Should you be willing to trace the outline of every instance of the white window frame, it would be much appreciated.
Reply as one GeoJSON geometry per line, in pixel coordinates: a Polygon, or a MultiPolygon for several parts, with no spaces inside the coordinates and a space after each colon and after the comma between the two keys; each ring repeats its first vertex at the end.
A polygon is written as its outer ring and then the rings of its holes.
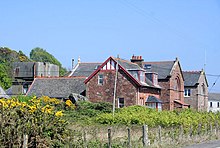
{"type": "Polygon", "coordinates": [[[184,97],[190,97],[191,95],[191,89],[184,89],[184,97]]]}
{"type": "Polygon", "coordinates": [[[103,85],[104,83],[104,75],[103,74],[99,74],[98,77],[98,85],[103,85]]]}
{"type": "Polygon", "coordinates": [[[123,108],[125,105],[125,99],[123,98],[118,98],[118,108],[123,108]],[[123,103],[119,102],[122,100],[123,100],[123,103]]]}

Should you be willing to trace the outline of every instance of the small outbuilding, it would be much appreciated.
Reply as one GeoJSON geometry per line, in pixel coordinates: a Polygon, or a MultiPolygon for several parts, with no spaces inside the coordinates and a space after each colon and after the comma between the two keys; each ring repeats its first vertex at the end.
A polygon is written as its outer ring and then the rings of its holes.
{"type": "Polygon", "coordinates": [[[146,106],[149,108],[155,109],[159,111],[163,110],[162,109],[162,101],[156,97],[154,96],[148,96],[148,98],[146,100],[146,106]]]}

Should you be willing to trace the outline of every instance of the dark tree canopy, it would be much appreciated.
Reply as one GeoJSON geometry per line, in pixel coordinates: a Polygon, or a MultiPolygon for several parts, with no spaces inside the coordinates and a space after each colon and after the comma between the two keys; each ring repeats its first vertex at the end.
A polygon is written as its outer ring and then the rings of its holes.
{"type": "Polygon", "coordinates": [[[37,47],[33,49],[32,50],[30,53],[30,59],[34,61],[41,62],[48,62],[59,66],[60,70],[60,75],[62,76],[66,73],[66,69],[62,67],[62,64],[52,55],[45,50],[41,48],[37,47]]]}

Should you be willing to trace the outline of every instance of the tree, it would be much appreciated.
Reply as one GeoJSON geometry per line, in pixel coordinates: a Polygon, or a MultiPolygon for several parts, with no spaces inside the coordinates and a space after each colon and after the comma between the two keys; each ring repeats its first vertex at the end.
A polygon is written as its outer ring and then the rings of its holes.
{"type": "Polygon", "coordinates": [[[30,59],[37,62],[48,62],[52,64],[58,65],[60,70],[60,72],[59,72],[62,77],[67,71],[65,68],[63,68],[61,63],[52,55],[42,48],[37,47],[33,49],[32,50],[30,53],[30,59]]]}
{"type": "Polygon", "coordinates": [[[3,89],[7,89],[11,86],[12,82],[12,81],[8,74],[7,73],[6,67],[2,64],[0,64],[0,87],[1,85],[3,89]]]}

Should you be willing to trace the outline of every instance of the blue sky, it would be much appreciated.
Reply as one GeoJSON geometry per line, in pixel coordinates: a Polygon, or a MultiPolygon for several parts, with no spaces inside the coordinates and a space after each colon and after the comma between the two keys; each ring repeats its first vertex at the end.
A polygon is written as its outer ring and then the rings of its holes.
{"type": "Polygon", "coordinates": [[[52,54],[67,68],[71,68],[71,60],[73,57],[76,61],[79,55],[82,62],[101,62],[110,56],[117,56],[118,53],[122,59],[130,59],[133,54],[138,55],[142,55],[145,61],[150,61],[173,60],[178,56],[183,70],[201,70],[204,66],[206,60],[206,72],[211,92],[220,92],[220,80],[218,80],[220,73],[220,0],[118,0],[28,0],[2,0],[0,3],[1,8],[0,19],[0,46],[5,46],[17,51],[21,50],[28,56],[32,48],[40,47],[52,54]],[[212,86],[215,81],[217,81],[213,88],[212,86]]]}

